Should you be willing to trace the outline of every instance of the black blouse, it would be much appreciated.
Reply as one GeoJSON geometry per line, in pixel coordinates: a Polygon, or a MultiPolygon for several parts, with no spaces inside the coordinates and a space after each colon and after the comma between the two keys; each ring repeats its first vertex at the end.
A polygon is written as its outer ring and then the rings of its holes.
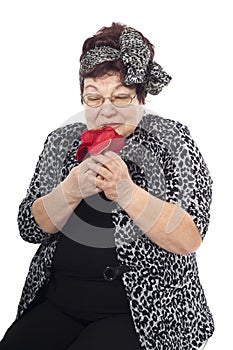
{"type": "Polygon", "coordinates": [[[117,259],[116,250],[114,242],[114,231],[111,216],[111,209],[115,206],[114,202],[108,200],[103,193],[99,193],[82,200],[62,230],[53,261],[52,270],[52,275],[47,294],[47,298],[59,307],[65,312],[76,318],[86,320],[95,320],[111,314],[124,313],[130,313],[128,301],[125,292],[124,286],[120,276],[112,281],[105,280],[103,276],[103,272],[106,266],[115,266],[119,265],[117,259]]]}

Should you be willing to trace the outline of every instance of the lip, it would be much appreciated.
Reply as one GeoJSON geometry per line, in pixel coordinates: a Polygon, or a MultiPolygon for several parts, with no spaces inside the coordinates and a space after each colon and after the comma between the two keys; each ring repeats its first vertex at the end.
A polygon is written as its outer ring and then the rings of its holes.
{"type": "Polygon", "coordinates": [[[101,124],[101,126],[113,126],[120,125],[120,123],[105,123],[101,124]]]}

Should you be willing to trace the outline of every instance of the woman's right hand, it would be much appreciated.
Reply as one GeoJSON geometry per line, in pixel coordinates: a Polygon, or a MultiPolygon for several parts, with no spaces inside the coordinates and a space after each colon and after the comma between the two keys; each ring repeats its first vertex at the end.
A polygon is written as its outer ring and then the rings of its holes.
{"type": "Polygon", "coordinates": [[[72,169],[67,177],[61,184],[65,197],[73,200],[78,202],[82,199],[94,194],[102,191],[101,189],[97,188],[94,184],[90,182],[88,178],[96,176],[96,173],[90,169],[89,164],[94,161],[88,158],[78,165],[73,168],[72,169]]]}
{"type": "Polygon", "coordinates": [[[98,174],[89,168],[91,164],[95,161],[88,158],[78,165],[74,167],[64,181],[62,182],[48,194],[35,200],[32,205],[32,212],[36,222],[44,232],[51,233],[55,233],[62,230],[63,227],[74,210],[81,201],[84,198],[102,191],[101,189],[97,188],[93,179],[98,174]],[[91,176],[92,182],[88,181],[91,176]]]}
{"type": "Polygon", "coordinates": [[[80,164],[74,167],[64,181],[63,181],[48,194],[35,200],[32,205],[32,213],[37,223],[44,232],[51,233],[55,233],[62,230],[63,227],[76,207],[78,206],[82,199],[102,191],[101,189],[96,187],[96,185],[90,182],[88,177],[91,175],[92,178],[97,175],[94,171],[90,169],[90,165],[93,165],[94,160],[87,158],[80,164]]]}

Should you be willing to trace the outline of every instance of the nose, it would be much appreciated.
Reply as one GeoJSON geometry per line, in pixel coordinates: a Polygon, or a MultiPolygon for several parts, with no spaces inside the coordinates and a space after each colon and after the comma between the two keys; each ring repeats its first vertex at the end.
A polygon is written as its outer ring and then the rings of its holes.
{"type": "Polygon", "coordinates": [[[107,97],[104,102],[101,107],[101,114],[106,117],[110,117],[115,115],[116,114],[116,110],[110,100],[111,99],[107,97]]]}

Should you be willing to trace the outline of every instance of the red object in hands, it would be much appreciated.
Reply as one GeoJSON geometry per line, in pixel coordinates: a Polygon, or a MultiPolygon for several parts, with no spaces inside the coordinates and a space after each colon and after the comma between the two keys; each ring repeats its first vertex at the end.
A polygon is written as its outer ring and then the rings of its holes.
{"type": "Polygon", "coordinates": [[[94,155],[99,153],[106,149],[115,152],[119,152],[124,146],[124,137],[118,134],[111,126],[105,126],[99,129],[90,130],[86,130],[81,134],[81,138],[82,144],[78,148],[76,152],[75,159],[80,162],[82,161],[87,154],[94,155]]]}

